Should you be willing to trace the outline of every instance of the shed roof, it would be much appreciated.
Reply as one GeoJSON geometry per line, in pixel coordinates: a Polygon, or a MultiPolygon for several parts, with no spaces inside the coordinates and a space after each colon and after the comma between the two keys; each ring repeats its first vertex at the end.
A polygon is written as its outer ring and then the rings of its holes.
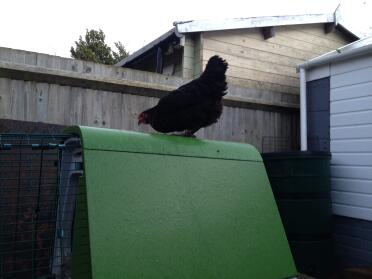
{"type": "Polygon", "coordinates": [[[172,37],[181,37],[187,33],[202,32],[222,30],[268,27],[276,26],[291,25],[326,23],[333,23],[337,26],[339,30],[347,35],[359,39],[358,35],[354,33],[338,22],[338,13],[337,10],[333,13],[313,14],[290,15],[274,16],[266,16],[228,19],[218,20],[197,20],[174,22],[175,27],[161,36],[135,52],[129,56],[117,63],[116,66],[124,66],[128,63],[133,61],[145,54],[150,50],[172,37]]]}
{"type": "Polygon", "coordinates": [[[307,69],[337,61],[343,60],[362,55],[368,53],[372,53],[372,36],[370,36],[341,47],[335,50],[329,52],[322,55],[309,60],[304,63],[299,65],[298,69],[300,68],[307,69]]]}
{"type": "Polygon", "coordinates": [[[252,28],[273,26],[292,25],[303,24],[326,23],[331,23],[335,22],[334,15],[333,13],[331,14],[312,14],[296,15],[274,16],[249,17],[245,18],[237,18],[218,20],[200,20],[180,22],[176,22],[174,23],[179,33],[204,32],[208,31],[227,30],[235,29],[252,28]]]}
{"type": "Polygon", "coordinates": [[[163,42],[168,40],[172,37],[177,37],[177,35],[175,31],[175,28],[172,28],[172,29],[162,35],[149,43],[143,47],[127,57],[123,59],[115,65],[118,66],[123,66],[127,63],[137,58],[145,53],[149,51],[163,42]]]}

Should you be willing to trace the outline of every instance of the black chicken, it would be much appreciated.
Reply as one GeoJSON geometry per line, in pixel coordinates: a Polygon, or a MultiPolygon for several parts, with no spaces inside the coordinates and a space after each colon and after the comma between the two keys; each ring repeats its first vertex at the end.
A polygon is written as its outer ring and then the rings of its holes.
{"type": "Polygon", "coordinates": [[[225,73],[228,67],[227,62],[218,56],[214,56],[209,59],[205,70],[200,77],[182,86],[159,100],[158,104],[154,107],[144,111],[138,117],[138,125],[143,124],[150,124],[156,131],[164,133],[175,132],[184,132],[184,136],[191,136],[201,128],[208,126],[216,122],[222,113],[222,97],[226,94],[227,86],[225,73]]]}

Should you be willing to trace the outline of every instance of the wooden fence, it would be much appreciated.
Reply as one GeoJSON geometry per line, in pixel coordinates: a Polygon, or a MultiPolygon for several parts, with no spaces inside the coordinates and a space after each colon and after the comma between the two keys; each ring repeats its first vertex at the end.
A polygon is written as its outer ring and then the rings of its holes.
{"type": "MultiPolygon", "coordinates": [[[[30,122],[40,122],[67,126],[72,125],[81,125],[148,132],[155,132],[149,127],[137,126],[137,116],[139,112],[156,104],[159,98],[187,81],[180,78],[82,61],[43,54],[5,48],[0,48],[0,120],[16,120],[30,122]]],[[[198,137],[210,139],[245,142],[252,144],[261,150],[264,144],[264,151],[273,151],[293,144],[298,139],[299,123],[299,95],[268,92],[234,86],[229,86],[229,94],[225,97],[223,115],[218,123],[197,133],[198,137]]]]}

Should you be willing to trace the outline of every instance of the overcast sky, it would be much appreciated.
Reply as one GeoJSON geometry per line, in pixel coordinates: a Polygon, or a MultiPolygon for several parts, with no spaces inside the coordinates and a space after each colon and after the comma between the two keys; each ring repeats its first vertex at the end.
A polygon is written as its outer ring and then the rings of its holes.
{"type": "MultiPolygon", "coordinates": [[[[69,49],[79,37],[79,35],[84,35],[86,29],[102,29],[105,33],[107,42],[111,47],[115,41],[121,41],[131,53],[171,29],[174,21],[198,19],[209,19],[273,15],[283,15],[331,12],[335,10],[340,0],[231,0],[227,1],[203,0],[172,1],[168,0],[149,1],[139,0],[132,1],[98,0],[83,1],[73,0],[56,1],[46,0],[2,0],[0,10],[0,46],[39,52],[61,56],[70,57],[69,49]]],[[[372,32],[372,0],[341,0],[345,20],[355,28],[372,32]]]]}

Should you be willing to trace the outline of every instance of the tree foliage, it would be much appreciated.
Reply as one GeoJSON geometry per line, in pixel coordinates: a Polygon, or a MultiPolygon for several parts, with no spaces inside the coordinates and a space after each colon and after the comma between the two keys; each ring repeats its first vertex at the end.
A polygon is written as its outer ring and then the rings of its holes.
{"type": "Polygon", "coordinates": [[[129,53],[125,48],[123,44],[119,41],[114,43],[116,48],[118,49],[118,52],[112,51],[113,56],[115,63],[116,63],[127,57],[129,54],[129,53]]]}
{"type": "Polygon", "coordinates": [[[72,46],[70,50],[72,58],[78,59],[111,65],[116,63],[120,61],[129,55],[129,52],[125,48],[123,44],[119,41],[114,43],[118,51],[116,52],[111,49],[105,42],[105,36],[104,32],[100,28],[98,31],[93,29],[89,30],[87,28],[84,41],[81,35],[78,41],[75,41],[75,48],[72,46]]]}

